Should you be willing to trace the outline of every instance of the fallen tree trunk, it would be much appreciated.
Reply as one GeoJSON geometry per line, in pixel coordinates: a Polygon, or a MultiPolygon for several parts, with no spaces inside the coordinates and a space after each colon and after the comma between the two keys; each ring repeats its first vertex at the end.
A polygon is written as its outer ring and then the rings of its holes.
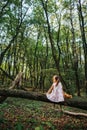
{"type": "Polygon", "coordinates": [[[21,87],[22,81],[23,72],[19,72],[16,77],[12,83],[12,87],[11,85],[9,89],[14,89],[16,86],[17,84],[17,87],[21,87]]]}
{"type": "Polygon", "coordinates": [[[2,103],[8,98],[6,96],[0,96],[0,103],[2,103]]]}
{"type": "MultiPolygon", "coordinates": [[[[17,88],[21,86],[22,80],[23,72],[19,72],[12,83],[12,85],[8,88],[10,89],[14,89],[17,85],[17,88]]],[[[5,101],[7,97],[5,96],[0,96],[0,103],[1,103],[5,101]]],[[[2,69],[0,68],[5,74],[6,72],[2,69]]],[[[8,75],[8,74],[7,73],[7,75],[8,75]]]]}
{"type": "MultiPolygon", "coordinates": [[[[0,96],[10,97],[14,97],[19,98],[17,97],[21,98],[25,98],[30,100],[34,100],[47,102],[51,102],[52,104],[52,102],[48,100],[45,94],[32,92],[25,91],[21,90],[17,90],[5,89],[0,89],[0,96]]],[[[65,102],[62,103],[62,105],[64,105],[78,108],[82,109],[87,110],[87,99],[86,101],[82,99],[82,101],[80,98],[80,100],[73,98],[71,99],[66,99],[65,102]]]]}

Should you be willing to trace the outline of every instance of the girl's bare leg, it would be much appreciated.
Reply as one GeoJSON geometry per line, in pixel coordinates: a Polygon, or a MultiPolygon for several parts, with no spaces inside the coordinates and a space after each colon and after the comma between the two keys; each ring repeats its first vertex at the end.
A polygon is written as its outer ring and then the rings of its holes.
{"type": "Polygon", "coordinates": [[[60,105],[60,111],[63,112],[63,108],[61,104],[60,105]]]}
{"type": "Polygon", "coordinates": [[[55,102],[54,104],[54,109],[55,107],[55,102]]]}

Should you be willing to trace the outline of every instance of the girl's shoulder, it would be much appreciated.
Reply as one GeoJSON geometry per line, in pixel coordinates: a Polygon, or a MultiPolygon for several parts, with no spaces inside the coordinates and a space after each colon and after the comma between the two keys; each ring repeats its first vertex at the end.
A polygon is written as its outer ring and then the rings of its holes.
{"type": "Polygon", "coordinates": [[[60,81],[58,84],[59,87],[62,87],[62,83],[60,81]]]}
{"type": "Polygon", "coordinates": [[[56,86],[56,83],[53,83],[52,86],[56,86]]]}
{"type": "Polygon", "coordinates": [[[58,85],[62,85],[61,81],[60,83],[59,81],[58,85]]]}
{"type": "Polygon", "coordinates": [[[60,81],[57,86],[57,83],[53,83],[52,85],[55,89],[55,87],[62,88],[62,83],[60,81]]]}

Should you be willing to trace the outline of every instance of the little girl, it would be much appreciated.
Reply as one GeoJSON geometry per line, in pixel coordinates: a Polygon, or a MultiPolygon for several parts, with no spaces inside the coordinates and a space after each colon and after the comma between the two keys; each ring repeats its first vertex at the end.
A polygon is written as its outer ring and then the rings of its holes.
{"type": "MultiPolygon", "coordinates": [[[[67,93],[63,91],[63,88],[58,76],[56,75],[54,75],[53,78],[53,84],[52,85],[46,94],[47,98],[51,101],[55,103],[56,102],[57,104],[57,101],[60,105],[60,108],[62,112],[62,104],[60,103],[64,102],[64,98],[72,98],[72,95],[68,94],[67,93]]],[[[55,104],[54,105],[55,107],[55,104]]]]}
{"type": "Polygon", "coordinates": [[[51,101],[53,102],[57,102],[60,103],[64,101],[64,94],[61,82],[60,81],[58,76],[56,75],[54,75],[53,78],[53,84],[52,85],[46,94],[47,98],[51,101]]]}

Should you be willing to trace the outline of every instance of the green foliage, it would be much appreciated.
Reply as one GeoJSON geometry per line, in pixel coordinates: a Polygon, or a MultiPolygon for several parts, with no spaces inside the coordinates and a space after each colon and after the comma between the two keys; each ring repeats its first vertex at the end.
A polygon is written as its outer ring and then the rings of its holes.
{"type": "Polygon", "coordinates": [[[24,128],[23,129],[23,124],[18,122],[15,124],[15,128],[13,129],[18,130],[23,130],[24,128]]]}
{"type": "Polygon", "coordinates": [[[83,124],[81,123],[78,127],[78,123],[77,126],[74,124],[67,124],[64,126],[64,130],[69,130],[70,129],[75,130],[73,129],[83,130],[83,124]]]}
{"type": "Polygon", "coordinates": [[[45,129],[41,126],[39,126],[34,129],[36,130],[43,130],[45,129]]]}
{"type": "MultiPolygon", "coordinates": [[[[45,129],[49,130],[54,130],[61,129],[59,128],[66,130],[71,129],[75,130],[73,129],[79,128],[79,130],[83,128],[84,129],[86,128],[87,124],[87,119],[85,118],[75,117],[63,114],[63,113],[61,114],[59,110],[58,112],[58,105],[54,107],[56,108],[54,110],[53,105],[53,104],[46,103],[42,102],[28,100],[24,99],[22,100],[19,98],[9,98],[1,105],[0,110],[0,128],[2,128],[2,130],[12,130],[10,129],[17,130],[31,130],[29,129],[36,130],[45,130],[45,129]]],[[[83,112],[87,113],[87,111],[81,110],[80,109],[64,107],[65,110],[73,111],[78,112],[83,112]]],[[[77,99],[75,96],[76,100],[81,100],[81,99],[77,97],[77,99]]],[[[85,100],[87,99],[82,99],[85,100]]]]}
{"type": "MultiPolygon", "coordinates": [[[[19,71],[23,71],[24,73],[23,77],[24,81],[24,86],[31,87],[44,88],[42,89],[47,88],[49,87],[51,83],[51,79],[54,74],[59,74],[58,69],[59,69],[62,77],[66,83],[67,85],[67,92],[71,92],[73,94],[78,91],[77,90],[78,86],[76,84],[76,77],[75,73],[76,71],[75,66],[77,66],[77,71],[80,85],[79,89],[81,89],[81,91],[85,92],[85,71],[84,67],[85,63],[85,57],[83,45],[84,42],[81,38],[81,32],[79,22],[80,24],[77,5],[79,4],[78,1],[62,0],[57,1],[55,0],[43,1],[43,5],[41,0],[10,0],[8,1],[4,1],[0,3],[0,17],[1,15],[0,23],[1,27],[0,48],[0,54],[5,50],[7,50],[3,56],[3,60],[2,61],[1,66],[10,76],[15,77],[18,73],[19,71]],[[77,59],[78,65],[75,65],[76,61],[77,59]],[[57,68],[57,64],[59,64],[59,68],[57,68]],[[11,46],[9,47],[9,43],[11,43],[11,46]],[[76,60],[76,56],[77,54],[77,58],[76,60]],[[55,56],[53,54],[54,52],[55,56]]],[[[0,79],[1,83],[10,85],[11,81],[0,70],[0,79]]],[[[86,2],[84,1],[81,6],[82,8],[82,14],[84,14],[83,19],[84,17],[84,23],[86,23],[87,16],[86,15],[86,2]]],[[[84,28],[85,34],[87,29],[85,25],[84,28]]]]}

